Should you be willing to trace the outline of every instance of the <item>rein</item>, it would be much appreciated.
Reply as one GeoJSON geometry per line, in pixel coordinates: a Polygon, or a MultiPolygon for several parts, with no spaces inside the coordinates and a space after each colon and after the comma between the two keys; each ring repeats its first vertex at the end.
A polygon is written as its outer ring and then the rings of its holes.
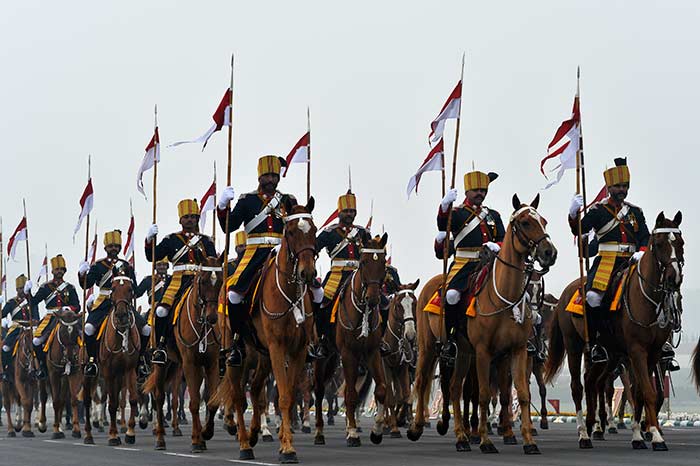
{"type": "MultiPolygon", "coordinates": [[[[413,353],[410,345],[404,335],[404,331],[406,323],[411,321],[415,322],[415,318],[413,316],[405,318],[403,313],[398,317],[396,317],[395,309],[400,307],[403,311],[403,306],[399,304],[397,305],[393,305],[394,300],[396,299],[397,295],[406,294],[411,295],[415,301],[415,295],[413,290],[407,289],[403,290],[399,290],[391,299],[392,305],[392,315],[394,315],[398,324],[396,331],[391,327],[391,322],[387,322],[387,330],[396,342],[396,349],[387,354],[384,358],[390,358],[397,355],[401,356],[400,361],[395,365],[399,366],[405,362],[411,362],[413,359],[413,353]]],[[[386,340],[386,333],[385,335],[385,342],[386,340]]]]}
{"type": "Polygon", "coordinates": [[[221,345],[217,333],[214,331],[216,326],[212,326],[208,321],[204,313],[208,304],[214,304],[218,305],[218,299],[202,299],[202,294],[200,289],[202,276],[200,272],[205,272],[214,273],[222,271],[222,267],[205,266],[201,266],[198,270],[197,274],[192,284],[193,290],[197,289],[197,300],[195,309],[199,309],[196,313],[196,321],[193,321],[193,317],[190,311],[192,305],[193,293],[190,292],[185,303],[187,310],[188,323],[195,336],[194,341],[190,343],[186,342],[181,332],[182,319],[178,318],[177,333],[178,340],[186,349],[190,349],[199,344],[198,353],[206,353],[209,345],[215,343],[221,345]],[[213,335],[213,341],[210,342],[209,335],[213,335]]]}
{"type": "MultiPolygon", "coordinates": [[[[376,325],[370,329],[369,318],[373,311],[378,311],[378,304],[371,309],[365,298],[367,287],[362,279],[361,268],[353,271],[351,278],[351,283],[350,292],[351,302],[355,310],[361,315],[361,319],[353,326],[349,326],[344,323],[342,319],[342,313],[338,312],[338,321],[343,328],[351,332],[361,329],[360,335],[357,336],[357,339],[366,338],[378,328],[380,324],[379,318],[376,319],[376,325]],[[358,271],[360,271],[360,290],[361,294],[359,304],[356,297],[355,286],[355,280],[358,275],[358,271]]],[[[345,305],[345,300],[343,300],[343,308],[347,313],[347,309],[345,305]]],[[[347,318],[350,319],[348,314],[347,318]]]]}
{"type": "MultiPolygon", "coordinates": [[[[109,324],[116,334],[120,336],[122,341],[120,347],[111,347],[107,341],[106,334],[104,340],[104,347],[109,353],[116,354],[122,353],[128,355],[132,355],[136,351],[136,347],[130,344],[130,335],[131,331],[135,326],[135,319],[133,305],[133,298],[129,299],[120,299],[113,302],[109,315],[109,324]],[[125,305],[128,315],[128,320],[127,325],[119,324],[115,322],[115,315],[117,308],[121,304],[125,305]]],[[[126,280],[133,285],[132,281],[129,277],[123,276],[118,276],[112,278],[112,283],[117,282],[121,283],[126,280]]]]}

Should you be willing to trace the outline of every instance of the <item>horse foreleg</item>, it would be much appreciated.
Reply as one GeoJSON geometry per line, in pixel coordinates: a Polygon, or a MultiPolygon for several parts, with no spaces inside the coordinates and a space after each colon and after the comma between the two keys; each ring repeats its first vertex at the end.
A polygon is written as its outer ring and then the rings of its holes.
{"type": "Polygon", "coordinates": [[[269,364],[261,357],[256,368],[254,377],[250,384],[250,389],[251,401],[253,409],[253,415],[250,424],[250,442],[253,447],[257,444],[261,431],[262,419],[265,413],[265,405],[267,398],[265,392],[266,384],[270,369],[269,364]]]}
{"type": "Polygon", "coordinates": [[[115,376],[110,377],[105,370],[105,381],[107,385],[108,399],[108,406],[110,421],[108,445],[111,446],[116,446],[122,443],[118,434],[119,432],[117,426],[118,411],[120,402],[120,394],[119,381],[115,376]]]}
{"type": "MultiPolygon", "coordinates": [[[[638,400],[639,408],[635,407],[635,422],[638,423],[637,410],[641,416],[642,406],[644,409],[645,419],[650,433],[652,434],[652,446],[654,451],[665,451],[668,449],[662,436],[659,429],[656,407],[656,389],[653,384],[651,379],[651,375],[655,364],[651,362],[647,351],[639,345],[630,349],[630,357],[632,368],[634,372],[635,384],[638,388],[639,392],[638,400]]],[[[632,446],[636,449],[634,441],[632,446]]]]}
{"type": "MultiPolygon", "coordinates": [[[[39,408],[40,412],[38,422],[38,428],[39,432],[43,433],[47,431],[46,412],[46,408],[48,397],[48,391],[51,386],[47,387],[47,378],[39,381],[38,385],[39,391],[39,402],[40,400],[39,408]]],[[[60,386],[60,379],[59,384],[60,386]]]]}
{"type": "MultiPolygon", "coordinates": [[[[326,373],[328,370],[328,366],[333,359],[333,355],[324,360],[318,360],[314,362],[314,378],[313,383],[315,407],[315,416],[316,420],[315,425],[314,445],[325,445],[325,437],[323,431],[324,427],[323,414],[323,401],[325,397],[326,373]]],[[[328,406],[329,414],[332,408],[331,404],[329,402],[328,406]]]]}
{"type": "Polygon", "coordinates": [[[205,426],[202,431],[201,436],[205,442],[213,437],[214,433],[214,424],[216,413],[219,407],[215,406],[209,406],[208,403],[211,396],[217,391],[219,383],[218,351],[215,351],[212,357],[213,362],[205,370],[207,398],[204,400],[207,411],[205,426]]]}
{"type": "Polygon", "coordinates": [[[52,390],[52,402],[54,414],[54,421],[53,426],[52,439],[60,439],[66,437],[62,430],[61,426],[64,404],[66,398],[62,392],[62,384],[61,375],[50,369],[49,377],[51,390],[52,390]]]}
{"type": "Polygon", "coordinates": [[[532,423],[530,411],[530,393],[526,370],[527,370],[527,346],[523,346],[516,350],[513,356],[513,364],[512,368],[513,378],[521,410],[521,432],[523,437],[524,451],[527,454],[535,454],[540,453],[532,435],[532,423]]]}
{"type": "MultiPolygon", "coordinates": [[[[512,429],[513,422],[512,403],[512,394],[513,376],[511,366],[511,358],[505,355],[498,364],[497,374],[498,394],[501,407],[499,417],[499,426],[502,431],[504,443],[513,445],[517,443],[515,436],[512,429]]],[[[529,405],[521,409],[529,409],[529,405]]]]}
{"type": "Polygon", "coordinates": [[[479,433],[481,441],[480,446],[480,450],[484,453],[497,453],[498,451],[493,443],[488,436],[488,427],[487,429],[489,404],[491,399],[490,378],[490,370],[492,356],[483,345],[476,347],[476,365],[479,388],[479,433]]]}
{"type": "Polygon", "coordinates": [[[413,441],[417,441],[422,434],[425,424],[425,416],[426,407],[429,403],[430,389],[435,370],[434,351],[428,344],[419,339],[420,344],[419,348],[414,385],[414,391],[416,399],[416,409],[415,416],[407,431],[407,437],[413,441]]]}
{"type": "Polygon", "coordinates": [[[582,407],[582,402],[584,390],[581,381],[581,375],[582,353],[580,349],[575,351],[567,350],[567,360],[571,378],[570,384],[570,388],[575,407],[576,413],[577,432],[579,437],[579,448],[586,449],[593,447],[590,437],[586,429],[582,407]]]}
{"type": "Polygon", "coordinates": [[[357,431],[356,416],[356,411],[358,399],[358,394],[356,390],[356,385],[358,373],[358,362],[353,354],[350,350],[343,348],[341,353],[342,363],[345,381],[345,390],[344,397],[346,408],[346,438],[347,446],[352,447],[358,447],[361,443],[359,435],[357,431]]]}
{"type": "Polygon", "coordinates": [[[540,413],[541,417],[540,424],[540,428],[545,430],[549,428],[548,423],[548,414],[546,402],[546,398],[547,394],[546,385],[543,379],[543,366],[541,363],[537,363],[534,368],[534,373],[536,381],[538,386],[541,403],[540,413]]]}
{"type": "Polygon", "coordinates": [[[468,366],[464,345],[460,344],[459,356],[456,360],[449,386],[449,399],[452,405],[454,420],[454,431],[456,439],[455,447],[458,452],[470,451],[469,438],[466,432],[462,408],[463,388],[468,366]]]}
{"type": "Polygon", "coordinates": [[[587,411],[585,424],[586,426],[586,431],[589,436],[591,435],[596,422],[597,403],[598,399],[597,392],[597,382],[600,371],[599,366],[602,364],[589,364],[584,373],[584,385],[586,400],[587,411]]]}
{"type": "Polygon", "coordinates": [[[80,438],[81,436],[79,421],[80,416],[79,407],[78,394],[80,390],[80,375],[77,373],[68,376],[68,395],[70,402],[72,429],[72,438],[80,438]]]}
{"type": "Polygon", "coordinates": [[[92,418],[91,413],[92,403],[92,399],[94,388],[94,379],[88,378],[84,378],[83,383],[82,394],[84,410],[85,435],[84,444],[94,444],[94,440],[92,434],[92,418]]]}
{"type": "Polygon", "coordinates": [[[288,462],[296,459],[296,452],[292,445],[293,439],[293,435],[291,431],[291,422],[294,407],[296,382],[304,363],[304,359],[303,354],[301,357],[287,354],[286,348],[276,342],[272,342],[269,346],[269,350],[272,366],[278,389],[280,410],[282,414],[282,422],[279,433],[280,445],[280,462],[288,462]],[[285,369],[285,358],[287,364],[285,369]]]}
{"type": "MultiPolygon", "coordinates": [[[[127,391],[127,387],[125,383],[120,390],[119,395],[119,429],[120,433],[126,433],[127,429],[126,416],[126,407],[127,391]]],[[[127,380],[125,375],[123,380],[127,380]]]]}
{"type": "MultiPolygon", "coordinates": [[[[203,377],[201,368],[196,366],[192,360],[185,361],[183,357],[183,369],[185,373],[185,378],[190,395],[189,409],[191,414],[191,425],[192,429],[191,438],[191,451],[194,453],[201,453],[204,449],[204,442],[201,435],[202,427],[199,411],[201,402],[200,397],[200,390],[202,383],[203,377]]],[[[174,405],[179,403],[178,390],[176,391],[174,387],[172,399],[174,405]]],[[[175,423],[178,417],[177,409],[173,408],[173,423],[175,423]]]]}
{"type": "Polygon", "coordinates": [[[135,436],[136,414],[138,411],[138,399],[139,395],[137,385],[136,369],[131,368],[127,373],[125,379],[125,384],[126,390],[122,391],[125,397],[128,390],[130,412],[125,435],[125,442],[128,444],[135,444],[135,436]]]}

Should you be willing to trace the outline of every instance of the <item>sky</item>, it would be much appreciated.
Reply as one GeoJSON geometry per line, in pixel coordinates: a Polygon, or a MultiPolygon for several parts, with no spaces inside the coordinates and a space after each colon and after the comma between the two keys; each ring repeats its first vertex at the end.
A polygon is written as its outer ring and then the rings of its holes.
{"type": "MultiPolygon", "coordinates": [[[[348,165],[352,171],[352,187],[358,198],[358,223],[365,224],[374,200],[374,232],[388,231],[393,259],[404,281],[427,280],[442,269],[432,250],[440,192],[440,173],[427,173],[421,181],[418,196],[406,197],[406,183],[427,155],[429,126],[459,78],[462,52],[466,53],[460,141],[457,153],[457,187],[470,167],[501,174],[491,186],[485,204],[508,217],[514,192],[528,203],[546,183],[538,165],[559,123],[570,115],[576,84],[576,67],[581,66],[581,107],[589,196],[593,197],[603,185],[602,172],[616,156],[627,156],[632,178],[629,201],[642,207],[650,224],[662,209],[669,217],[682,210],[686,262],[684,288],[696,289],[700,256],[693,240],[700,224],[694,209],[699,97],[700,66],[695,58],[700,45],[700,5],[692,1],[656,2],[596,1],[482,2],[464,1],[246,2],[126,1],[7,2],[0,18],[0,103],[0,213],[6,242],[22,215],[22,198],[26,199],[33,275],[39,270],[46,243],[50,257],[60,252],[68,259],[68,279],[74,282],[84,248],[84,226],[74,244],[71,236],[79,213],[78,201],[86,183],[88,154],[92,155],[92,175],[95,195],[92,225],[98,224],[100,246],[105,229],[128,228],[130,199],[136,216],[137,275],[151,273],[143,252],[143,239],[151,220],[152,205],[136,191],[136,174],[153,129],[153,107],[158,104],[161,141],[167,143],[199,136],[211,125],[211,116],[229,82],[231,53],[236,54],[232,185],[238,194],[256,189],[256,158],[267,153],[285,156],[306,129],[306,109],[310,107],[312,139],[312,192],[316,200],[315,220],[318,225],[335,209],[337,197],[347,189],[348,165]]],[[[204,152],[196,144],[163,150],[158,170],[158,225],[162,234],[178,229],[176,203],[182,198],[200,198],[211,182],[216,161],[220,191],[225,181],[227,138],[225,132],[215,134],[204,152]]],[[[565,219],[575,186],[574,173],[568,173],[559,185],[543,192],[539,210],[549,221],[548,230],[559,250],[559,261],[546,277],[548,291],[557,294],[578,274],[576,250],[565,219]]],[[[304,165],[294,165],[279,189],[305,198],[304,165]]],[[[8,282],[25,269],[23,248],[9,265],[8,282]]],[[[446,146],[451,166],[454,125],[447,125],[446,146]]],[[[688,308],[686,314],[697,333],[700,321],[688,308]]],[[[330,268],[325,254],[318,261],[323,273],[330,268]]],[[[145,176],[146,191],[151,192],[151,172],[145,176]]]]}

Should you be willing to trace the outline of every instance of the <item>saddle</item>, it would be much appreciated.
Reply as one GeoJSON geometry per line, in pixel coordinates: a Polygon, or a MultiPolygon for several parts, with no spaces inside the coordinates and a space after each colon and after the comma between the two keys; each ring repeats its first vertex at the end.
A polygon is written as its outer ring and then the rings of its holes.
{"type": "MultiPolygon", "coordinates": [[[[612,272],[610,282],[603,296],[601,307],[611,312],[616,312],[619,308],[623,292],[626,286],[627,280],[631,272],[636,267],[636,263],[631,265],[629,262],[624,262],[612,272]]],[[[565,310],[579,317],[583,317],[583,303],[584,301],[581,297],[579,288],[577,289],[566,306],[565,310]]]]}

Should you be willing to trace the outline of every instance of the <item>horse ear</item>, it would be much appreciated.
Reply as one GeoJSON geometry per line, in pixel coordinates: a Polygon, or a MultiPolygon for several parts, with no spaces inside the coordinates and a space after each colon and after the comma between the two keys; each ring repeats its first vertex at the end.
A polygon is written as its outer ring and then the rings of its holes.
{"type": "Polygon", "coordinates": [[[386,245],[388,238],[388,234],[386,231],[382,236],[379,244],[380,248],[384,248],[386,245]]]}
{"type": "Polygon", "coordinates": [[[308,213],[312,213],[313,210],[315,206],[315,200],[313,196],[311,196],[308,201],[306,207],[306,209],[308,213]]]}
{"type": "Polygon", "coordinates": [[[663,211],[661,211],[658,215],[656,219],[655,224],[656,227],[662,227],[665,219],[665,216],[663,211]]]}
{"type": "Polygon", "coordinates": [[[287,215],[291,214],[293,208],[293,204],[289,196],[284,196],[284,201],[283,201],[286,213],[287,213],[287,215]]]}
{"type": "Polygon", "coordinates": [[[673,221],[676,226],[680,226],[682,219],[682,214],[680,210],[678,210],[673,219],[673,221]]]}
{"type": "Polygon", "coordinates": [[[540,199],[540,194],[538,193],[530,205],[535,209],[537,209],[539,205],[540,199]]]}
{"type": "Polygon", "coordinates": [[[514,194],[512,200],[512,204],[514,209],[516,210],[520,208],[521,204],[521,203],[517,195],[518,194],[514,194]]]}
{"type": "Polygon", "coordinates": [[[412,283],[408,286],[410,289],[415,291],[419,285],[420,281],[420,278],[419,278],[414,282],[412,283]]]}

